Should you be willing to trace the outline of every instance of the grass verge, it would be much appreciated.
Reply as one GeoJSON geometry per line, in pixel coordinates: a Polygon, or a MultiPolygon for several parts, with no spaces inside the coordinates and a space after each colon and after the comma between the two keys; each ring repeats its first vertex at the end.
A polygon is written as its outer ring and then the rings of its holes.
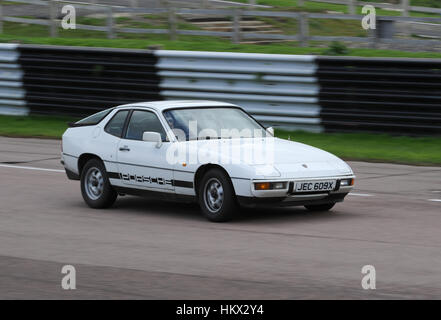
{"type": "Polygon", "coordinates": [[[75,121],[77,119],[66,117],[38,116],[12,116],[0,115],[0,135],[4,136],[17,137],[53,138],[58,140],[67,128],[69,122],[75,121]]]}
{"type": "MultiPolygon", "coordinates": [[[[441,58],[441,52],[408,52],[396,50],[382,50],[363,48],[349,48],[343,53],[331,53],[327,51],[329,43],[311,41],[308,47],[299,47],[299,42],[289,42],[258,44],[232,44],[231,39],[214,37],[180,35],[176,41],[171,41],[168,34],[152,34],[118,33],[116,39],[107,39],[107,32],[94,31],[78,29],[74,30],[68,30],[58,29],[58,37],[49,37],[49,30],[47,26],[34,25],[5,21],[3,25],[3,32],[0,36],[0,42],[8,42],[28,44],[63,45],[71,46],[104,47],[143,49],[151,47],[160,47],[167,50],[211,51],[220,52],[242,52],[284,54],[308,54],[312,55],[335,54],[349,56],[380,57],[436,58],[441,58]]],[[[359,21],[352,20],[310,19],[310,35],[331,36],[337,35],[348,36],[367,37],[367,32],[362,29],[359,21]]],[[[168,29],[167,17],[163,15],[147,15],[134,19],[127,17],[116,17],[115,22],[118,27],[129,27],[161,29],[168,29]]],[[[261,17],[260,20],[272,25],[286,34],[296,34],[298,26],[296,19],[282,18],[261,17]]],[[[106,25],[106,19],[93,17],[78,17],[77,23],[99,26],[106,25]]],[[[308,10],[312,12],[325,12],[324,3],[311,2],[308,10]]],[[[179,23],[179,29],[198,29],[199,27],[180,18],[179,23]]],[[[283,0],[279,3],[290,3],[290,1],[283,0]]],[[[429,40],[427,46],[432,45],[429,40]]],[[[344,8],[348,7],[339,5],[344,8]]]]}
{"type": "MultiPolygon", "coordinates": [[[[383,134],[367,134],[333,133],[320,134],[303,132],[291,132],[280,130],[276,130],[276,135],[281,138],[293,140],[317,147],[332,153],[347,160],[358,160],[397,163],[419,165],[441,165],[441,137],[416,137],[394,136],[383,134]]],[[[63,117],[39,116],[30,116],[26,117],[18,116],[10,116],[0,115],[0,135],[4,136],[19,137],[53,138],[59,139],[67,127],[67,123],[78,119],[63,117]]]]}
{"type": "Polygon", "coordinates": [[[441,137],[417,137],[395,136],[384,134],[371,134],[365,133],[361,134],[349,133],[324,133],[319,134],[304,132],[290,132],[279,130],[275,130],[278,137],[300,142],[317,147],[332,153],[347,160],[359,160],[377,162],[384,162],[419,165],[441,165],[441,137]]]}
{"type": "MultiPolygon", "coordinates": [[[[187,37],[180,37],[180,40],[173,41],[166,39],[166,36],[160,37],[152,37],[145,40],[135,39],[119,39],[79,38],[61,38],[39,37],[9,36],[11,35],[0,34],[0,42],[9,42],[29,44],[61,45],[70,46],[103,47],[141,49],[146,49],[150,46],[160,45],[162,49],[167,50],[209,51],[224,52],[266,53],[271,54],[290,54],[321,55],[329,48],[307,47],[299,47],[295,44],[287,43],[289,44],[278,43],[262,45],[254,44],[232,44],[229,40],[216,39],[205,37],[193,37],[190,39],[187,37]]],[[[419,58],[441,58],[441,53],[435,52],[410,52],[395,50],[384,50],[357,48],[348,48],[346,56],[376,57],[419,58]]]]}

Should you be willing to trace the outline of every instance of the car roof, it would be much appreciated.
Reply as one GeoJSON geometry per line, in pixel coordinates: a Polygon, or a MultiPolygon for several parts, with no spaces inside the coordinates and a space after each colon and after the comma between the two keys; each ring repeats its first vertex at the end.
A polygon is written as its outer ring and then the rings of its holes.
{"type": "Polygon", "coordinates": [[[237,107],[236,105],[229,103],[216,101],[202,100],[166,100],[164,101],[151,101],[134,103],[117,106],[116,108],[136,107],[137,108],[151,108],[155,109],[160,112],[167,109],[184,108],[192,108],[215,107],[237,107]]]}

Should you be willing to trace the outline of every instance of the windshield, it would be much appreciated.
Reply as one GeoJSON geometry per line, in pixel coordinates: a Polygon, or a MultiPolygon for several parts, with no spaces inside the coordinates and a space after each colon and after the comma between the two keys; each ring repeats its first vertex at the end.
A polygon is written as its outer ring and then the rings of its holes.
{"type": "Polygon", "coordinates": [[[266,137],[267,133],[257,122],[240,109],[236,108],[190,108],[188,109],[177,109],[167,110],[163,113],[170,127],[174,132],[179,141],[216,139],[225,138],[223,139],[266,137]]]}

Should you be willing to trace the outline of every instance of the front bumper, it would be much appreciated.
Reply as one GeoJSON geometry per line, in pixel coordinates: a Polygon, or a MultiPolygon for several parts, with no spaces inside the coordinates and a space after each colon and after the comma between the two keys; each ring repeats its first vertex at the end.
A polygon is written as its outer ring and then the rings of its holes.
{"type": "Polygon", "coordinates": [[[340,181],[348,179],[354,179],[355,175],[346,175],[344,176],[338,176],[296,179],[274,180],[255,180],[251,181],[251,197],[237,197],[240,203],[247,206],[254,205],[274,204],[290,206],[300,205],[319,204],[334,202],[341,202],[348,193],[353,189],[353,185],[342,186],[340,181]],[[313,181],[324,181],[327,180],[336,180],[336,186],[332,191],[294,192],[294,187],[296,182],[313,181]],[[287,182],[286,187],[287,188],[275,190],[254,190],[254,184],[259,182],[287,182]]]}
{"type": "Polygon", "coordinates": [[[318,197],[306,197],[302,198],[289,196],[285,197],[266,197],[262,198],[238,196],[237,199],[241,206],[249,207],[253,207],[260,206],[258,207],[269,206],[295,206],[316,205],[332,203],[342,202],[348,193],[336,193],[332,194],[325,194],[318,197]]]}

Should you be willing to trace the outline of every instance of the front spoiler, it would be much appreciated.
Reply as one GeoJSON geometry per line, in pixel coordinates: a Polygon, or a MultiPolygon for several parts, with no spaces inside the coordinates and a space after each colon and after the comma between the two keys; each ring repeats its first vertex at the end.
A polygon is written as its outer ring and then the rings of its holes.
{"type": "Polygon", "coordinates": [[[74,172],[65,168],[66,174],[69,180],[80,180],[80,176],[74,172]]]}
{"type": "Polygon", "coordinates": [[[323,194],[323,196],[315,198],[311,197],[304,198],[300,198],[295,196],[277,197],[251,197],[237,196],[237,200],[241,206],[251,207],[264,206],[296,206],[315,205],[342,202],[348,193],[335,193],[333,194],[323,194]]]}

